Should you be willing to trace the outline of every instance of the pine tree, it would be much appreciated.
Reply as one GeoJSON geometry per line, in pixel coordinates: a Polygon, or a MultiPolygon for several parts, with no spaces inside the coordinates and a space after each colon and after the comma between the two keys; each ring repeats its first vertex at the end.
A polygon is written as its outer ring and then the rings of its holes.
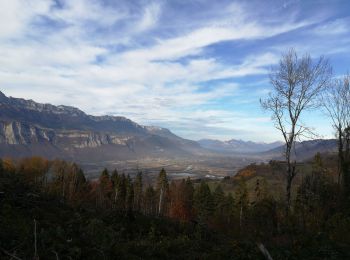
{"type": "Polygon", "coordinates": [[[131,214],[132,210],[133,210],[134,194],[134,187],[131,179],[129,175],[128,175],[126,179],[126,200],[125,205],[126,209],[126,213],[131,214]]]}
{"type": "Polygon", "coordinates": [[[188,177],[185,182],[185,186],[184,199],[186,215],[186,220],[190,220],[193,216],[193,208],[194,192],[194,188],[193,183],[189,177],[188,177]]]}
{"type": "Polygon", "coordinates": [[[138,172],[134,182],[134,209],[135,211],[139,211],[141,210],[141,206],[143,194],[143,188],[142,171],[138,172]]]}
{"type": "Polygon", "coordinates": [[[166,202],[169,186],[167,177],[166,172],[164,168],[163,167],[159,174],[157,181],[157,185],[158,201],[158,215],[162,215],[164,213],[166,206],[166,202]]]}
{"type": "Polygon", "coordinates": [[[117,170],[115,169],[114,169],[111,175],[111,178],[110,178],[112,182],[113,187],[114,189],[117,185],[119,181],[119,175],[117,170]]]}
{"type": "Polygon", "coordinates": [[[203,224],[207,224],[214,210],[213,203],[212,195],[210,189],[208,185],[205,181],[201,181],[200,185],[196,189],[194,195],[194,205],[197,216],[199,223],[203,224]]]}
{"type": "Polygon", "coordinates": [[[156,207],[157,195],[154,189],[154,188],[150,185],[146,188],[144,198],[143,210],[146,215],[155,215],[156,213],[156,207]]]}
{"type": "Polygon", "coordinates": [[[240,228],[242,228],[245,212],[247,211],[249,202],[248,193],[246,183],[244,180],[240,180],[238,188],[236,192],[236,197],[238,204],[237,206],[239,206],[239,224],[240,228]]]}
{"type": "Polygon", "coordinates": [[[112,205],[115,210],[117,207],[117,202],[118,190],[118,186],[120,181],[120,177],[117,170],[115,169],[114,169],[111,176],[112,187],[113,191],[112,194],[112,201],[113,201],[112,205]]]}
{"type": "Polygon", "coordinates": [[[222,189],[221,185],[219,184],[215,189],[213,193],[214,212],[214,223],[215,221],[217,226],[218,225],[222,224],[224,217],[225,205],[226,203],[224,191],[222,189]]]}
{"type": "Polygon", "coordinates": [[[125,175],[124,173],[119,176],[119,181],[116,188],[116,200],[117,208],[123,211],[125,210],[126,206],[127,185],[125,175]]]}

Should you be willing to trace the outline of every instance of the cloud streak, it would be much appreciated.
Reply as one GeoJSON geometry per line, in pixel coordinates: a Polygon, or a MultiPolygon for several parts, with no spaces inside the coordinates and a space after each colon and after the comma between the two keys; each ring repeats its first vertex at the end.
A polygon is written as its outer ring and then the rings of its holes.
{"type": "MultiPolygon", "coordinates": [[[[349,19],[330,13],[325,20],[314,14],[303,16],[299,11],[299,7],[292,3],[285,7],[276,7],[276,11],[264,10],[270,15],[264,18],[264,12],[256,13],[253,4],[230,3],[223,1],[218,4],[202,1],[196,6],[190,3],[155,1],[149,3],[134,1],[120,1],[117,6],[111,2],[86,0],[66,1],[15,0],[11,1],[0,0],[1,8],[0,13],[0,87],[5,94],[58,104],[74,105],[91,114],[105,114],[124,115],[143,124],[157,124],[170,128],[184,137],[214,137],[219,139],[236,138],[272,140],[278,139],[265,114],[260,113],[258,98],[266,94],[269,88],[266,76],[271,66],[277,63],[281,51],[289,45],[311,49],[311,43],[325,38],[328,30],[340,37],[336,53],[346,53],[349,19]],[[280,14],[289,8],[291,12],[280,14]],[[258,134],[262,129],[266,135],[258,134]]],[[[334,42],[328,40],[324,42],[328,49],[334,42]]]]}

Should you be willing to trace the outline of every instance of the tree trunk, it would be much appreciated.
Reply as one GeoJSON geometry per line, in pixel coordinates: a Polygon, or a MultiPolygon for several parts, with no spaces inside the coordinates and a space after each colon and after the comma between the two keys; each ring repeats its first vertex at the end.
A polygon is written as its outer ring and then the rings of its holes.
{"type": "Polygon", "coordinates": [[[338,185],[340,189],[341,180],[343,169],[344,160],[343,149],[343,144],[342,133],[341,126],[339,126],[338,131],[338,185]]]}
{"type": "Polygon", "coordinates": [[[163,200],[163,188],[161,188],[160,193],[159,204],[158,211],[158,215],[161,215],[162,204],[163,200]]]}
{"type": "Polygon", "coordinates": [[[286,190],[286,203],[287,203],[286,207],[287,211],[287,216],[290,208],[291,202],[291,181],[289,177],[288,177],[287,181],[286,190]]]}
{"type": "Polygon", "coordinates": [[[291,189],[292,181],[294,177],[294,167],[292,166],[291,157],[291,151],[293,143],[293,140],[292,140],[287,144],[286,151],[286,157],[287,169],[287,173],[286,180],[287,178],[286,187],[286,213],[288,216],[291,203],[291,189]]]}
{"type": "Polygon", "coordinates": [[[34,258],[35,260],[39,259],[37,252],[37,223],[35,219],[34,220],[34,258]]]}
{"type": "Polygon", "coordinates": [[[240,229],[242,229],[242,225],[243,215],[243,203],[241,200],[240,214],[240,229]]]}
{"type": "Polygon", "coordinates": [[[345,147],[342,148],[346,151],[343,151],[343,171],[342,169],[343,177],[343,184],[345,197],[347,204],[350,199],[350,128],[346,128],[343,134],[344,134],[344,137],[343,144],[345,147]]]}
{"type": "Polygon", "coordinates": [[[267,260],[273,260],[273,259],[268,251],[262,243],[258,243],[257,245],[259,249],[264,256],[267,260]]]}

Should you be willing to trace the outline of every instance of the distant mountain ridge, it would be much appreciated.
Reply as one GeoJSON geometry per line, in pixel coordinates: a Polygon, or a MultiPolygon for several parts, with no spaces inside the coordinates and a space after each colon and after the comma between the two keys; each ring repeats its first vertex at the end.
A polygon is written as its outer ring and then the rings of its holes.
{"type": "MultiPolygon", "coordinates": [[[[315,139],[313,140],[309,140],[300,142],[296,142],[295,147],[293,150],[292,157],[300,161],[309,159],[313,157],[317,153],[337,153],[337,140],[333,139],[315,139]]],[[[285,147],[284,145],[277,147],[268,151],[263,152],[260,154],[261,156],[273,159],[282,160],[284,159],[283,155],[285,147]]]]}
{"type": "Polygon", "coordinates": [[[211,150],[224,153],[257,153],[271,150],[280,146],[284,144],[282,142],[262,143],[232,139],[227,141],[223,141],[210,139],[202,139],[197,142],[202,146],[202,147],[211,150]]]}
{"type": "Polygon", "coordinates": [[[49,104],[43,104],[19,98],[7,97],[0,91],[0,156],[11,156],[18,157],[39,155],[51,158],[60,157],[81,161],[114,160],[134,159],[148,157],[163,157],[190,156],[194,154],[201,154],[207,152],[196,143],[196,142],[178,137],[167,129],[140,125],[127,118],[118,116],[93,116],[85,113],[77,108],[68,106],[56,106],[49,104]]]}

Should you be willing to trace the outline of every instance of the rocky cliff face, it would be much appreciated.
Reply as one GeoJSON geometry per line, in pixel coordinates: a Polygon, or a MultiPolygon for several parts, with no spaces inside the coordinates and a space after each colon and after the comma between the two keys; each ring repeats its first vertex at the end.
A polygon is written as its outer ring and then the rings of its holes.
{"type": "Polygon", "coordinates": [[[55,135],[53,131],[43,129],[33,126],[19,122],[14,121],[10,122],[2,121],[0,124],[0,144],[9,144],[13,145],[18,144],[28,145],[32,143],[45,142],[52,142],[55,135]]]}
{"type": "Polygon", "coordinates": [[[1,121],[0,124],[0,144],[7,144],[14,145],[18,144],[23,145],[29,145],[35,143],[39,143],[46,142],[58,146],[70,145],[76,148],[92,148],[108,144],[126,145],[126,142],[132,137],[114,135],[106,133],[72,130],[61,130],[47,129],[16,121],[8,122],[1,121]]]}
{"type": "Polygon", "coordinates": [[[133,137],[129,136],[119,136],[111,134],[85,131],[62,130],[46,129],[17,121],[7,122],[2,121],[0,124],[0,144],[17,145],[29,145],[37,143],[46,143],[58,146],[71,146],[75,148],[93,148],[108,144],[113,145],[113,144],[126,146],[128,141],[133,137]]]}

